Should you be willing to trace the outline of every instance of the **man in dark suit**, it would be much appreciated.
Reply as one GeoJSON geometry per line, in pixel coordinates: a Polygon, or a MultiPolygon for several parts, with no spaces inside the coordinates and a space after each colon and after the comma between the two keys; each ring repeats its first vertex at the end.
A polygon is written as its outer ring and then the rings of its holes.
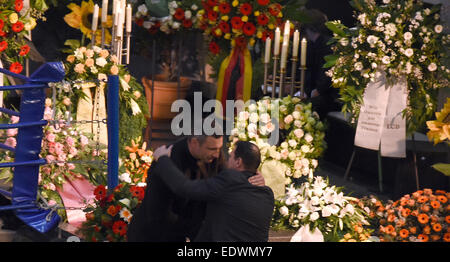
{"type": "MultiPolygon", "coordinates": [[[[150,168],[147,183],[147,187],[144,199],[135,212],[128,228],[127,235],[128,241],[135,242],[185,242],[186,238],[195,239],[205,215],[206,203],[203,201],[194,200],[178,196],[174,194],[156,173],[160,171],[155,170],[160,163],[154,162],[150,168]]],[[[182,139],[173,144],[172,148],[172,152],[170,157],[178,171],[182,173],[188,179],[201,179],[213,176],[223,169],[225,164],[222,150],[223,146],[223,136],[204,136],[190,136],[182,139]]],[[[263,185],[264,181],[261,175],[249,179],[257,185],[263,185]]]]}
{"type": "MultiPolygon", "coordinates": [[[[244,141],[238,141],[229,158],[227,165],[228,169],[223,170],[216,176],[202,180],[191,180],[187,178],[179,171],[167,154],[160,157],[155,172],[172,191],[181,197],[207,201],[206,217],[200,230],[194,241],[199,242],[228,242],[233,241],[247,242],[252,241],[263,242],[268,240],[268,234],[274,206],[274,196],[272,190],[266,186],[254,186],[248,182],[248,178],[255,175],[261,161],[259,149],[255,144],[244,141]]],[[[167,148],[166,154],[170,152],[167,148]]]]}

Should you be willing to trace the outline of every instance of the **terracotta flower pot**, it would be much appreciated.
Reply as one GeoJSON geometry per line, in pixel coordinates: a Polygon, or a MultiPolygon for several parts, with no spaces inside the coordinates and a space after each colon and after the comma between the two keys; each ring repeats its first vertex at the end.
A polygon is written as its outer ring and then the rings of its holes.
{"type": "MultiPolygon", "coordinates": [[[[171,112],[171,108],[172,104],[175,100],[180,99],[184,99],[190,87],[192,81],[185,77],[180,77],[180,89],[179,91],[180,95],[178,99],[177,93],[178,82],[176,80],[175,82],[165,81],[163,75],[155,75],[154,99],[153,114],[153,119],[160,120],[165,120],[174,118],[178,113],[174,112],[171,112]]],[[[148,102],[149,108],[149,112],[152,113],[151,104],[152,94],[151,90],[152,86],[152,80],[151,76],[146,76],[142,78],[142,82],[145,88],[146,97],[148,102]]]]}

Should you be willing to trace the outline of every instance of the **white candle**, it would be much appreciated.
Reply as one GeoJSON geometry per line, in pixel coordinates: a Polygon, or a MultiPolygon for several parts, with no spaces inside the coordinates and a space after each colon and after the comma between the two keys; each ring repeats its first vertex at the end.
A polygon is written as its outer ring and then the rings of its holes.
{"type": "Polygon", "coordinates": [[[288,44],[284,42],[283,43],[282,49],[281,62],[281,68],[284,69],[286,68],[287,58],[288,48],[288,44]]]}
{"type": "Polygon", "coordinates": [[[102,5],[102,12],[101,21],[102,23],[106,23],[107,22],[108,6],[108,0],[103,0],[102,5]]]}
{"type": "Polygon", "coordinates": [[[128,4],[126,11],[127,11],[126,14],[126,32],[129,33],[131,32],[132,26],[132,9],[130,4],[128,4]]]}
{"type": "Polygon", "coordinates": [[[278,56],[279,55],[280,47],[280,29],[277,27],[275,31],[274,49],[274,56],[278,56]]]}
{"type": "Polygon", "coordinates": [[[268,37],[266,38],[265,49],[265,58],[264,62],[267,63],[269,63],[270,59],[271,49],[271,41],[270,37],[268,37]]]}
{"type": "Polygon", "coordinates": [[[113,0],[113,15],[117,15],[117,13],[118,9],[117,11],[119,1],[117,0],[113,0]]]}
{"type": "Polygon", "coordinates": [[[307,40],[304,38],[303,37],[301,44],[301,65],[302,67],[306,66],[306,61],[307,45],[307,40]]]}
{"type": "Polygon", "coordinates": [[[288,35],[289,37],[290,33],[290,23],[288,19],[285,24],[284,31],[284,35],[288,35]]]}
{"type": "Polygon", "coordinates": [[[96,3],[94,7],[94,8],[92,24],[92,31],[96,31],[98,26],[99,11],[99,7],[96,3]]]}
{"type": "Polygon", "coordinates": [[[297,29],[294,33],[293,40],[293,53],[292,51],[293,57],[298,57],[299,38],[299,32],[297,29]]]}
{"type": "Polygon", "coordinates": [[[116,14],[117,18],[116,21],[118,22],[117,25],[117,31],[116,33],[118,37],[122,37],[123,35],[123,27],[122,18],[124,14],[123,10],[119,7],[116,14]]]}

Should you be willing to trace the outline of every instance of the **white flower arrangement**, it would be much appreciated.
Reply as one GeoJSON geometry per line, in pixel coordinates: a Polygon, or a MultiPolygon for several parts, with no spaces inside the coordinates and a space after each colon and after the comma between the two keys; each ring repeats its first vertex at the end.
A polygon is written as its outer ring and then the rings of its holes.
{"type": "Polygon", "coordinates": [[[431,8],[424,8],[422,0],[387,0],[380,2],[361,0],[352,0],[351,4],[356,9],[355,15],[357,23],[355,28],[348,28],[339,21],[330,22],[326,24],[334,34],[332,46],[334,54],[324,58],[327,62],[325,66],[330,68],[327,73],[332,79],[333,86],[340,89],[341,98],[344,104],[343,111],[350,113],[352,118],[352,122],[356,122],[359,112],[365,87],[369,81],[374,81],[377,70],[386,71],[388,80],[406,76],[408,84],[408,99],[409,103],[405,112],[409,133],[424,125],[424,122],[434,114],[437,101],[437,89],[449,86],[450,69],[445,66],[445,59],[448,59],[448,51],[450,40],[450,35],[443,34],[443,27],[441,23],[439,14],[440,6],[436,5],[431,8]]]}

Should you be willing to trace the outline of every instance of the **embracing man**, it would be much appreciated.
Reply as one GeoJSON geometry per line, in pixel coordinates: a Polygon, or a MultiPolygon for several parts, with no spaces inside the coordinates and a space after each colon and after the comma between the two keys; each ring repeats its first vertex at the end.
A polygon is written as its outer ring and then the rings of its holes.
{"type": "Polygon", "coordinates": [[[269,229],[274,207],[274,196],[272,190],[266,186],[254,186],[248,182],[248,178],[255,175],[261,162],[261,157],[259,149],[255,144],[245,141],[238,141],[230,155],[227,163],[227,167],[214,177],[200,180],[190,180],[179,171],[170,158],[170,148],[161,147],[154,152],[159,164],[156,168],[155,174],[160,177],[173,193],[185,198],[207,201],[207,205],[205,219],[197,236],[193,241],[198,242],[267,242],[269,229]]]}
{"type": "MultiPolygon", "coordinates": [[[[195,239],[205,217],[206,205],[206,201],[195,200],[176,195],[163,181],[158,172],[167,173],[168,171],[164,169],[158,168],[159,162],[155,161],[150,168],[147,183],[147,187],[144,199],[140,206],[135,212],[128,229],[127,235],[128,241],[135,242],[185,242],[187,237],[190,240],[195,239]]],[[[223,136],[211,135],[213,136],[202,135],[197,136],[188,136],[178,141],[172,145],[172,151],[170,157],[178,171],[182,173],[184,177],[190,180],[203,179],[214,176],[220,172],[225,167],[225,163],[223,149],[223,136]]],[[[263,186],[265,181],[261,174],[248,179],[253,184],[263,186]]]]}

